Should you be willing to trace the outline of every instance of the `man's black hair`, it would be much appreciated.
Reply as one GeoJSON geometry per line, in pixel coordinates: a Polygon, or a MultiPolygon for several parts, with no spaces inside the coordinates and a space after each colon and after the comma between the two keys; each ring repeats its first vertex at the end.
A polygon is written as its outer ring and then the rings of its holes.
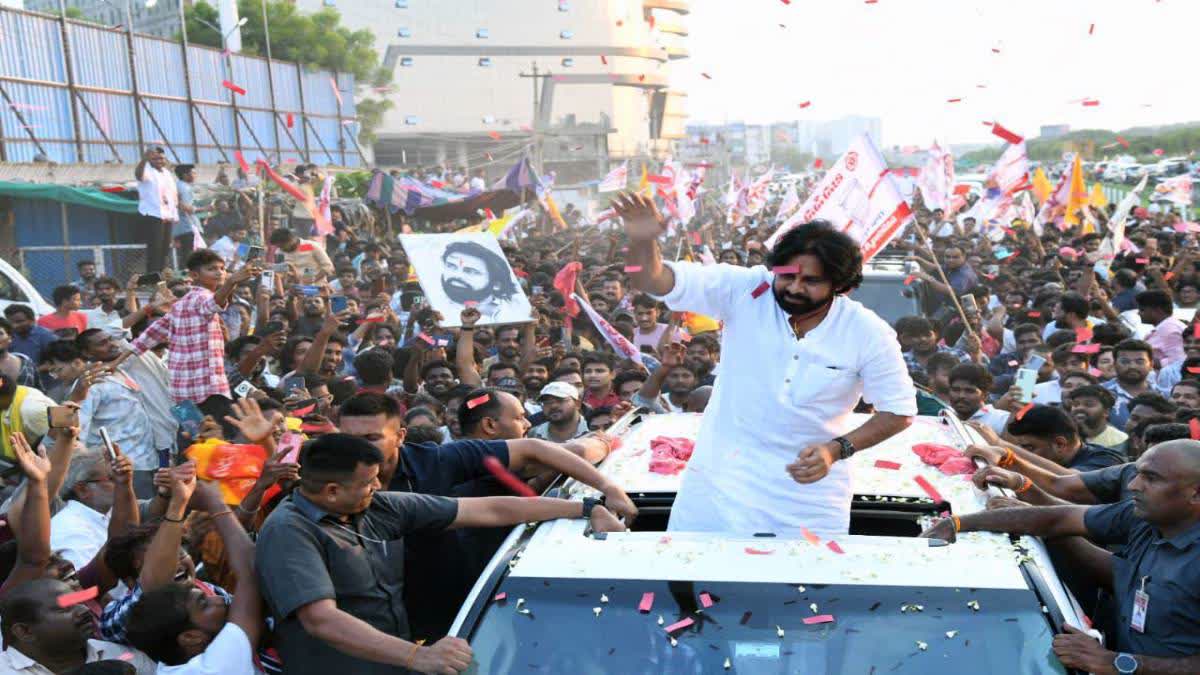
{"type": "Polygon", "coordinates": [[[1135,297],[1138,309],[1147,308],[1158,309],[1169,315],[1173,312],[1173,303],[1171,297],[1167,292],[1161,290],[1151,289],[1138,293],[1135,297]]]}
{"type": "Polygon", "coordinates": [[[591,351],[583,359],[581,363],[581,368],[585,369],[590,364],[600,364],[605,366],[608,370],[612,371],[614,367],[612,358],[601,352],[591,351]]]}
{"type": "Polygon", "coordinates": [[[56,307],[59,306],[74,296],[82,294],[80,289],[74,286],[68,285],[63,285],[54,288],[52,292],[52,301],[56,307]]]}
{"type": "Polygon", "coordinates": [[[340,408],[340,417],[371,417],[377,415],[382,415],[388,419],[398,418],[402,417],[402,407],[396,399],[386,394],[370,393],[361,393],[353,396],[343,402],[340,408]]]}
{"type": "Polygon", "coordinates": [[[205,266],[211,264],[218,262],[224,262],[224,258],[221,255],[210,249],[203,248],[194,251],[187,257],[186,268],[189,271],[196,271],[205,266]]]}
{"type": "Polygon", "coordinates": [[[644,294],[639,294],[634,298],[632,303],[635,308],[640,307],[648,309],[659,309],[659,302],[648,295],[644,294]]]}
{"type": "Polygon", "coordinates": [[[1141,352],[1146,354],[1151,361],[1153,361],[1154,355],[1153,347],[1148,343],[1144,341],[1135,339],[1126,339],[1117,344],[1114,348],[1114,357],[1118,357],[1121,352],[1141,352]]]}
{"type": "Polygon", "coordinates": [[[1022,335],[1029,333],[1035,333],[1040,337],[1042,333],[1042,328],[1036,324],[1030,323],[1020,323],[1013,330],[1014,339],[1018,338],[1022,335]]]}
{"type": "Polygon", "coordinates": [[[1049,440],[1061,436],[1076,443],[1081,438],[1076,424],[1070,415],[1058,406],[1035,405],[1020,416],[1013,415],[1008,424],[1008,433],[1015,436],[1022,436],[1027,435],[1049,440]]]}
{"type": "Polygon", "coordinates": [[[1115,396],[1107,389],[1096,384],[1090,384],[1077,387],[1066,394],[1066,399],[1072,401],[1085,398],[1091,398],[1097,400],[1105,410],[1111,410],[1116,402],[1115,396]]]}
{"type": "Polygon", "coordinates": [[[488,288],[490,295],[499,300],[507,300],[519,293],[519,288],[515,282],[504,258],[480,244],[470,241],[452,241],[444,250],[442,256],[443,263],[450,254],[468,255],[481,259],[487,270],[489,284],[488,288]]]}
{"type": "Polygon", "coordinates": [[[369,349],[355,356],[353,364],[354,368],[364,386],[385,386],[391,383],[392,377],[393,358],[391,353],[384,349],[369,349]]]}
{"type": "Polygon", "coordinates": [[[778,240],[766,258],[767,267],[773,267],[785,265],[798,254],[810,254],[817,258],[825,275],[829,278],[835,294],[846,293],[858,287],[862,281],[863,256],[859,245],[847,235],[834,229],[828,221],[819,220],[797,226],[778,240]]]}
{"type": "Polygon", "coordinates": [[[276,246],[280,246],[289,243],[296,236],[294,232],[287,228],[275,228],[272,232],[269,238],[269,244],[276,246]]]}
{"type": "Polygon", "coordinates": [[[351,479],[359,464],[373,466],[383,463],[383,456],[377,447],[368,441],[352,435],[341,433],[324,434],[305,443],[300,451],[301,479],[307,487],[318,489],[321,484],[351,479]]]}
{"type": "Polygon", "coordinates": [[[182,180],[185,174],[196,167],[192,164],[179,164],[175,166],[174,171],[178,179],[182,180]]]}
{"type": "Polygon", "coordinates": [[[898,321],[898,333],[903,336],[910,337],[922,336],[929,332],[933,332],[936,335],[940,335],[940,327],[933,321],[927,318],[921,317],[904,317],[905,321],[902,326],[898,321]]]}
{"type": "Polygon", "coordinates": [[[635,370],[626,370],[619,373],[614,377],[613,384],[614,391],[619,390],[621,386],[630,381],[636,381],[644,383],[647,378],[641,371],[635,370]]]}
{"type": "Polygon", "coordinates": [[[1161,395],[1156,393],[1148,392],[1136,396],[1131,399],[1128,405],[1128,410],[1132,411],[1136,406],[1146,406],[1158,413],[1166,415],[1173,415],[1177,412],[1178,408],[1173,402],[1161,395]]]}
{"type": "Polygon", "coordinates": [[[3,311],[4,316],[11,320],[15,315],[20,314],[30,320],[36,318],[36,315],[32,308],[27,305],[21,304],[12,304],[5,307],[3,311]]]}
{"type": "Polygon", "coordinates": [[[496,361],[498,362],[493,363],[487,368],[486,377],[490,379],[495,371],[502,370],[513,370],[520,377],[520,368],[515,364],[496,361]]]}
{"type": "Polygon", "coordinates": [[[452,376],[457,377],[457,372],[454,366],[446,360],[438,359],[426,363],[421,369],[419,375],[422,382],[432,370],[439,368],[447,368],[452,374],[452,376]]]}
{"type": "Polygon", "coordinates": [[[139,600],[130,608],[126,624],[126,641],[156,661],[169,665],[181,665],[188,659],[177,641],[178,636],[193,627],[188,612],[188,604],[192,589],[191,585],[173,583],[144,592],[139,600]]]}
{"type": "Polygon", "coordinates": [[[956,381],[966,381],[986,394],[991,389],[993,382],[993,377],[985,367],[974,363],[962,363],[950,369],[948,380],[951,385],[956,381]]]}
{"type": "Polygon", "coordinates": [[[501,408],[499,390],[491,387],[474,389],[466,393],[458,409],[459,424],[464,435],[472,433],[476,431],[483,419],[488,417],[495,418],[500,414],[501,408]]]}

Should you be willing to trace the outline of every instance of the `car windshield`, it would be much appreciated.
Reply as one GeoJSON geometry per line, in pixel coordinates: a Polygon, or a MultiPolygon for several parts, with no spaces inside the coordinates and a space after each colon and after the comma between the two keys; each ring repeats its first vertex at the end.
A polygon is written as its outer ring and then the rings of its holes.
{"type": "Polygon", "coordinates": [[[476,659],[468,673],[492,674],[525,672],[599,674],[618,673],[720,673],[729,659],[731,673],[879,673],[959,674],[1066,673],[1051,651],[1052,631],[1035,594],[1027,590],[790,585],[776,584],[506,578],[498,590],[506,595],[502,601],[491,600],[469,638],[476,659]],[[678,639],[674,647],[664,628],[687,618],[694,623],[670,633],[678,639]],[[654,593],[652,610],[642,614],[637,608],[645,593],[654,593]],[[832,622],[803,623],[823,614],[833,618],[832,622]],[[702,608],[703,593],[714,603],[702,608]]]}
{"type": "Polygon", "coordinates": [[[905,316],[921,315],[916,298],[904,296],[904,291],[909,290],[904,286],[902,278],[866,278],[859,287],[850,293],[850,297],[873,311],[893,326],[897,320],[905,316]]]}

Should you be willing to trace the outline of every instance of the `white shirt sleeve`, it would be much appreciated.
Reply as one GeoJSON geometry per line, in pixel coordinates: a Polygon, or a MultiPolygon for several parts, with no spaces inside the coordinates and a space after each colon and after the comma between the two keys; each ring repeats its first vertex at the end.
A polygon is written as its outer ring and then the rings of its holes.
{"type": "Polygon", "coordinates": [[[254,664],[252,647],[248,637],[238,625],[228,621],[204,652],[192,658],[185,664],[173,667],[159,666],[158,673],[201,675],[254,675],[258,672],[254,664]]]}
{"type": "Polygon", "coordinates": [[[771,282],[764,268],[746,268],[727,264],[705,265],[700,263],[664,261],[664,265],[670,268],[674,275],[674,285],[670,292],[662,296],[652,296],[664,302],[674,311],[688,311],[709,316],[722,321],[729,321],[738,302],[750,301],[752,292],[761,283],[768,283],[767,293],[771,282]]]}
{"type": "Polygon", "coordinates": [[[863,338],[870,340],[860,372],[863,382],[862,398],[878,411],[904,416],[917,415],[916,392],[894,333],[880,320],[886,330],[874,331],[874,335],[863,338]]]}

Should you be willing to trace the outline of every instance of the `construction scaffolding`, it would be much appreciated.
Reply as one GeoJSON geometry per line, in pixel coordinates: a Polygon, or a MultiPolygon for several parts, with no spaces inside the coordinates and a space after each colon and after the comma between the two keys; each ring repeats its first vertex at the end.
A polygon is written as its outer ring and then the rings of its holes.
{"type": "Polygon", "coordinates": [[[200,164],[233,163],[239,151],[250,164],[262,157],[273,163],[309,162],[330,166],[355,167],[366,163],[354,135],[358,130],[354,100],[355,82],[352,74],[308,70],[298,64],[233,53],[132,32],[127,28],[107,26],[0,6],[0,158],[0,162],[137,163],[144,147],[161,144],[172,162],[200,164]]]}

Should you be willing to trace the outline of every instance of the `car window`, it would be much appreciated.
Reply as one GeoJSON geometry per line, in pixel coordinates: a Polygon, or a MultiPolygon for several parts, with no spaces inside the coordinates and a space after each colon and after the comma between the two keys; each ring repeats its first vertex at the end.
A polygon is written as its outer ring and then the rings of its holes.
{"type": "Polygon", "coordinates": [[[26,294],[6,275],[0,272],[0,300],[13,302],[28,303],[29,300],[26,294]]]}
{"type": "Polygon", "coordinates": [[[1066,673],[1051,651],[1052,632],[1034,592],[1027,590],[880,587],[876,586],[805,586],[773,584],[537,579],[508,577],[499,590],[507,595],[503,602],[491,601],[469,639],[476,659],[468,673],[491,674],[523,672],[562,673],[721,673],[728,658],[734,673],[918,673],[922,675],[955,674],[1066,673]],[[674,632],[678,644],[672,646],[664,627],[689,617],[694,625],[674,632]],[[645,614],[636,609],[645,592],[654,592],[652,611],[645,614]],[[804,619],[822,615],[832,615],[833,622],[805,624],[804,619]],[[700,607],[700,593],[708,593],[714,604],[707,608],[700,607]],[[968,602],[978,602],[978,612],[968,602]]]}
{"type": "Polygon", "coordinates": [[[906,297],[905,292],[913,293],[912,289],[904,286],[902,278],[865,278],[859,288],[851,292],[850,297],[866,306],[892,325],[901,317],[908,316],[921,315],[916,297],[906,297]]]}

